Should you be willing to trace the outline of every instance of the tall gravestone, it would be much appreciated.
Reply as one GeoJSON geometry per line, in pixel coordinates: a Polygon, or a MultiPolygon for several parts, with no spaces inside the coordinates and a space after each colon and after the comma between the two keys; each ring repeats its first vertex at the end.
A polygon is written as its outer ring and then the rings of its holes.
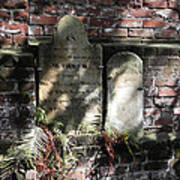
{"type": "Polygon", "coordinates": [[[106,129],[110,128],[112,130],[119,133],[123,133],[124,131],[133,130],[141,126],[143,118],[143,102],[142,79],[142,61],[136,54],[129,52],[121,52],[114,55],[108,60],[107,65],[107,75],[108,95],[108,99],[106,123],[106,129]]]}
{"type": "Polygon", "coordinates": [[[101,89],[102,85],[101,76],[101,70],[100,68],[102,59],[101,54],[102,54],[100,45],[93,45],[88,42],[84,27],[80,20],[73,16],[65,16],[59,21],[54,38],[54,44],[48,45],[44,45],[40,47],[40,65],[42,69],[40,76],[39,97],[40,105],[46,109],[47,117],[50,120],[59,121],[63,123],[65,132],[70,132],[78,130],[83,132],[99,130],[101,126],[101,116],[102,112],[101,107],[101,89]]]}

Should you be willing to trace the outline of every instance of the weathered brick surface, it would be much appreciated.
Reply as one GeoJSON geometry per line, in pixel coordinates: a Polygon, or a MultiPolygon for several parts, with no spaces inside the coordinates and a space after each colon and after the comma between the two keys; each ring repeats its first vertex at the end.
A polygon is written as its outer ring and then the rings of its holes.
{"type": "MultiPolygon", "coordinates": [[[[53,32],[52,30],[56,25],[59,19],[60,19],[65,15],[71,15],[78,16],[86,26],[86,30],[89,36],[95,36],[99,37],[104,36],[113,36],[122,38],[127,37],[131,38],[164,39],[179,39],[180,35],[179,28],[179,14],[178,9],[180,6],[179,2],[175,0],[167,0],[169,1],[161,0],[131,0],[133,1],[125,0],[118,1],[112,0],[96,0],[66,1],[36,1],[32,0],[28,1],[27,0],[15,1],[9,0],[0,2],[0,16],[1,22],[6,21],[6,23],[0,30],[2,38],[7,35],[11,35],[15,33],[17,35],[22,33],[23,23],[31,28],[34,26],[32,31],[23,31],[23,34],[27,34],[29,36],[40,36],[45,35],[52,36],[53,32]],[[103,33],[108,29],[126,28],[122,31],[131,31],[126,35],[118,32],[116,33],[103,33]],[[11,25],[20,21],[22,24],[17,26],[11,25]],[[11,28],[7,28],[8,24],[11,28]],[[140,29],[133,29],[135,28],[142,28],[140,29]]],[[[20,40],[13,41],[9,39],[5,38],[4,44],[22,44],[20,40]]]]}
{"type": "Polygon", "coordinates": [[[1,82],[0,91],[0,131],[1,129],[0,138],[0,142],[10,142],[14,141],[17,137],[17,131],[22,131],[26,129],[33,124],[32,122],[32,118],[34,106],[35,99],[34,95],[35,95],[34,69],[34,61],[32,56],[21,56],[21,57],[10,55],[1,55],[0,58],[1,65],[0,68],[0,84],[1,82]]]}
{"type": "Polygon", "coordinates": [[[144,87],[145,102],[144,100],[145,108],[145,124],[153,125],[166,125],[173,124],[173,117],[175,114],[178,115],[179,100],[178,96],[179,96],[179,70],[179,63],[180,65],[179,58],[180,60],[179,53],[175,49],[171,51],[166,49],[166,50],[161,49],[156,52],[154,58],[153,56],[149,57],[147,55],[147,60],[145,60],[144,77],[144,83],[145,89],[144,87]],[[152,117],[153,112],[157,112],[158,110],[159,114],[160,115],[156,116],[152,117]]]}
{"type": "Polygon", "coordinates": [[[133,28],[135,29],[131,28],[129,31],[129,36],[132,37],[141,37],[152,38],[153,36],[153,29],[137,29],[133,28]]]}
{"type": "Polygon", "coordinates": [[[149,19],[151,20],[144,20],[143,23],[143,27],[151,27],[156,28],[161,27],[165,27],[166,23],[164,20],[155,20],[149,19]]]}
{"type": "Polygon", "coordinates": [[[155,8],[166,8],[167,6],[167,2],[164,0],[146,0],[144,1],[145,5],[147,5],[148,7],[155,8]]]}
{"type": "MultiPolygon", "coordinates": [[[[76,16],[84,23],[87,32],[89,36],[102,37],[109,39],[112,37],[118,38],[157,39],[170,39],[179,40],[180,36],[179,15],[180,4],[178,0],[118,0],[77,0],[57,1],[53,0],[49,1],[37,0],[2,0],[0,3],[0,43],[6,45],[13,45],[26,46],[29,37],[40,36],[46,35],[52,37],[57,25],[59,19],[68,14],[76,16]]],[[[180,111],[180,85],[179,81],[180,73],[180,63],[179,50],[174,50],[166,48],[138,48],[134,47],[128,51],[132,51],[143,57],[144,65],[144,125],[149,127],[154,126],[170,127],[170,131],[180,131],[180,125],[179,121],[180,111]]],[[[33,60],[26,57],[25,58],[11,59],[2,64],[0,71],[0,80],[1,84],[0,89],[0,141],[7,140],[16,138],[16,131],[11,129],[14,128],[14,124],[18,124],[20,119],[24,122],[32,116],[33,104],[35,100],[35,88],[33,66],[34,68],[33,60]]],[[[136,162],[134,162],[132,156],[128,154],[126,146],[121,149],[116,149],[116,154],[121,155],[115,160],[119,160],[120,164],[113,164],[113,166],[109,167],[107,151],[105,157],[101,159],[101,164],[95,168],[92,173],[90,167],[84,168],[86,164],[72,170],[69,174],[69,179],[107,179],[146,179],[163,179],[167,171],[168,160],[178,147],[178,140],[173,147],[169,144],[156,145],[152,145],[149,141],[146,146],[142,145],[144,152],[140,155],[141,159],[137,154],[136,162]]],[[[123,50],[128,50],[126,46],[123,50]]],[[[89,156],[85,156],[86,160],[89,156]]]]}
{"type": "Polygon", "coordinates": [[[123,37],[127,37],[128,36],[128,32],[127,29],[119,28],[114,29],[110,28],[106,28],[105,30],[104,28],[104,31],[102,35],[106,36],[110,36],[123,37]]]}

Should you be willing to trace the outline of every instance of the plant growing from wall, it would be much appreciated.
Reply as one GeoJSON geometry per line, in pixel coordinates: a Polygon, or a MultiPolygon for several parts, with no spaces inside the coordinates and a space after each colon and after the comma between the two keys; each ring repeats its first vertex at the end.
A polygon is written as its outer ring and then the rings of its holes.
{"type": "Polygon", "coordinates": [[[102,131],[102,135],[105,141],[105,146],[109,156],[109,162],[110,166],[112,166],[115,156],[115,152],[114,147],[118,147],[116,146],[123,144],[126,146],[127,150],[127,151],[131,157],[134,162],[135,160],[135,156],[131,146],[133,146],[137,149],[139,149],[138,140],[138,138],[135,138],[134,134],[136,134],[140,132],[141,131],[137,132],[136,129],[134,132],[128,131],[121,134],[115,131],[110,128],[109,127],[106,131],[102,131]]]}
{"type": "Polygon", "coordinates": [[[67,172],[75,165],[77,160],[74,156],[71,150],[68,145],[68,138],[61,132],[59,127],[63,125],[59,122],[60,123],[53,122],[49,122],[46,117],[45,111],[41,108],[37,108],[35,114],[37,125],[31,129],[28,133],[23,136],[22,140],[14,143],[10,148],[5,156],[1,156],[0,163],[0,179],[4,180],[13,179],[24,180],[26,175],[26,171],[33,170],[37,175],[37,179],[43,179],[45,180],[57,178],[61,179],[61,178],[65,177],[67,172]],[[64,156],[62,157],[63,152],[64,156]]]}
{"type": "Polygon", "coordinates": [[[11,146],[6,155],[2,156],[1,155],[0,164],[0,179],[4,180],[13,179],[23,180],[24,180],[25,176],[25,172],[29,169],[33,169],[35,168],[34,161],[41,158],[41,152],[43,152],[44,148],[45,145],[48,140],[47,136],[42,129],[38,127],[35,127],[29,131],[26,135],[24,135],[23,139],[17,142],[16,142],[11,146]]]}

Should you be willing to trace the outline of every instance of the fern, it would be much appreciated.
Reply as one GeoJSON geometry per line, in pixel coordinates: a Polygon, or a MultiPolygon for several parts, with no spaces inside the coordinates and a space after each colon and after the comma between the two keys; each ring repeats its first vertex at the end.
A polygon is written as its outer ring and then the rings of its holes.
{"type": "Polygon", "coordinates": [[[41,155],[44,150],[45,144],[47,143],[48,139],[47,135],[46,135],[42,129],[38,127],[34,127],[34,128],[30,130],[30,132],[25,135],[22,140],[15,142],[15,143],[9,150],[6,156],[3,156],[0,160],[0,179],[2,180],[11,179],[14,173],[18,180],[25,179],[25,174],[27,169],[31,169],[35,168],[32,162],[35,160],[40,159],[41,155]]]}

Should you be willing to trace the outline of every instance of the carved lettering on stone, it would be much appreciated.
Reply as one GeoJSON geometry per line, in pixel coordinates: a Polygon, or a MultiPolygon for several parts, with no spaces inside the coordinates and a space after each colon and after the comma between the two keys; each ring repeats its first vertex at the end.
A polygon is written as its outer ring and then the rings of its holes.
{"type": "Polygon", "coordinates": [[[129,52],[121,52],[114,55],[108,60],[107,67],[107,74],[108,96],[108,108],[106,120],[106,129],[109,128],[114,130],[119,133],[121,133],[128,130],[132,130],[141,126],[143,119],[143,102],[142,79],[142,61],[136,54],[129,52]]]}
{"type": "Polygon", "coordinates": [[[53,45],[43,45],[40,49],[40,66],[43,68],[40,76],[40,85],[39,89],[40,95],[40,104],[46,108],[48,119],[52,120],[61,121],[64,125],[65,132],[70,132],[78,130],[87,131],[91,129],[94,130],[100,129],[101,125],[101,116],[102,112],[101,107],[101,89],[102,85],[101,78],[101,70],[100,68],[102,59],[101,56],[101,47],[98,45],[93,45],[88,42],[84,27],[80,20],[72,16],[65,16],[59,21],[54,39],[55,41],[53,45]]]}

